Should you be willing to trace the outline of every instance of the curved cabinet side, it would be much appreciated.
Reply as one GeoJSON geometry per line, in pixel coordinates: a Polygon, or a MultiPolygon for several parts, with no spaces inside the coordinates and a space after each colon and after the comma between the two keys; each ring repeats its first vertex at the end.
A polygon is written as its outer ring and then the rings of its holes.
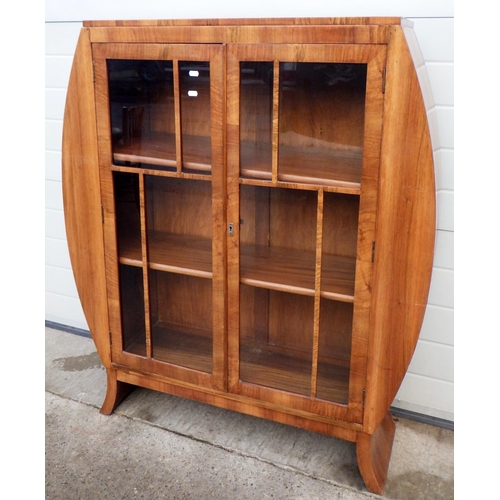
{"type": "Polygon", "coordinates": [[[104,365],[110,367],[109,336],[106,285],[105,278],[103,233],[99,181],[96,121],[93,84],[92,56],[88,30],[84,28],[80,34],[75,54],[68,87],[64,117],[62,155],[62,179],[64,214],[69,251],[74,277],[84,313],[98,352],[104,365]]]}
{"type": "Polygon", "coordinates": [[[386,72],[387,76],[378,207],[371,334],[369,350],[364,422],[364,431],[372,434],[385,417],[405,375],[417,343],[424,316],[431,278],[435,238],[436,213],[434,163],[426,111],[414,63],[401,27],[393,27],[391,31],[386,72]]]}

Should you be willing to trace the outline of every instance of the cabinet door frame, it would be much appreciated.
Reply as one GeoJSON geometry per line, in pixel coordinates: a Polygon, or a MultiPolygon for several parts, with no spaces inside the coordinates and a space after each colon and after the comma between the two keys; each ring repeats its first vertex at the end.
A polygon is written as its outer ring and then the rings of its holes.
{"type": "MultiPolygon", "coordinates": [[[[104,238],[106,250],[105,261],[107,280],[107,296],[110,326],[111,360],[114,365],[121,365],[133,370],[152,373],[185,383],[217,390],[225,390],[227,349],[226,332],[226,299],[227,295],[225,221],[225,175],[224,136],[225,132],[224,95],[225,45],[218,44],[98,43],[92,43],[92,49],[94,69],[99,159],[100,186],[102,205],[104,238]],[[113,163],[109,109],[108,80],[106,59],[147,60],[172,60],[175,66],[178,61],[210,61],[211,175],[183,173],[180,157],[180,98],[177,90],[175,99],[177,167],[175,172],[159,171],[152,169],[134,169],[143,187],[145,174],[180,179],[192,179],[211,183],[212,205],[212,319],[213,328],[212,374],[156,360],[152,356],[148,303],[146,298],[145,303],[147,356],[141,356],[128,353],[123,350],[120,302],[115,206],[112,175],[115,170],[121,171],[113,163]]],[[[142,263],[145,291],[147,286],[148,265],[145,255],[145,234],[142,234],[142,263]]],[[[145,233],[144,211],[141,233],[145,233]]],[[[174,87],[179,85],[179,79],[174,77],[174,87]]]]}
{"type": "MultiPolygon", "coordinates": [[[[372,293],[373,256],[375,241],[376,217],[383,116],[384,75],[386,62],[387,46],[383,44],[236,44],[227,46],[227,121],[228,223],[233,222],[233,234],[228,237],[228,390],[239,395],[313,414],[352,422],[361,423],[363,418],[364,393],[366,384],[368,343],[370,330],[370,312],[372,293]],[[239,221],[240,217],[240,188],[242,184],[308,189],[317,189],[322,198],[324,192],[340,192],[359,196],[359,210],[353,320],[348,405],[323,401],[315,398],[313,381],[312,396],[304,396],[241,381],[239,377],[240,349],[240,315],[239,311],[240,269],[239,221]],[[277,174],[277,110],[273,113],[273,171],[271,181],[240,180],[240,96],[240,62],[264,62],[273,62],[276,70],[280,61],[291,62],[363,63],[367,65],[367,77],[361,182],[358,190],[345,187],[305,185],[279,181],[277,174]]],[[[316,333],[312,353],[318,350],[318,338],[316,333]]],[[[278,87],[275,81],[273,93],[275,101],[278,87]]]]}

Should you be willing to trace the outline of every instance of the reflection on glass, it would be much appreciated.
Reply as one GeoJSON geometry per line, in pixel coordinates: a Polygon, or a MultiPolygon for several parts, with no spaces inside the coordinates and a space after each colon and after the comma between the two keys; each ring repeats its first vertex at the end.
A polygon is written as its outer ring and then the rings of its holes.
{"type": "Polygon", "coordinates": [[[340,180],[360,182],[364,121],[364,108],[366,88],[366,64],[300,63],[281,62],[280,68],[279,137],[279,179],[288,181],[312,179],[340,180]]]}
{"type": "Polygon", "coordinates": [[[107,63],[108,70],[110,113],[112,133],[113,162],[118,165],[149,166],[171,170],[175,169],[176,163],[175,138],[175,114],[173,84],[173,61],[147,60],[124,60],[110,59],[107,63]]]}
{"type": "Polygon", "coordinates": [[[181,112],[182,146],[183,170],[188,172],[203,173],[209,174],[211,170],[211,118],[210,95],[210,62],[188,61],[190,62],[179,62],[179,81],[181,112]]]}
{"type": "Polygon", "coordinates": [[[240,62],[240,171],[242,176],[267,179],[271,179],[272,161],[272,120],[273,98],[273,62],[240,62]]]}

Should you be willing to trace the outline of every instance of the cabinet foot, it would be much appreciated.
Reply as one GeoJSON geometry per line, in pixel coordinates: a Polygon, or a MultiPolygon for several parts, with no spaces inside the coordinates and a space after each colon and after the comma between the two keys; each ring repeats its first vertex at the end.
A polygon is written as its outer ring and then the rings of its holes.
{"type": "Polygon", "coordinates": [[[359,470],[367,488],[374,493],[379,494],[383,492],[391,454],[395,431],[395,424],[389,411],[378,427],[372,435],[360,432],[357,434],[356,445],[357,458],[359,470]]]}
{"type": "Polygon", "coordinates": [[[100,410],[101,414],[110,415],[129,394],[134,390],[135,386],[117,380],[117,371],[112,369],[107,369],[107,390],[105,398],[100,410]]]}

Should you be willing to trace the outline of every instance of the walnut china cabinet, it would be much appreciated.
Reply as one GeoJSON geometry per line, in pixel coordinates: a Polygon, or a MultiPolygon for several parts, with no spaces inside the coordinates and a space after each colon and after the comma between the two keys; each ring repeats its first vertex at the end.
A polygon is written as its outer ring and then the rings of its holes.
{"type": "Polygon", "coordinates": [[[410,22],[397,18],[340,18],[336,19],[301,19],[85,22],[77,46],[68,90],[63,133],[63,192],[68,243],[76,282],[88,324],[107,375],[107,392],[101,411],[109,415],[135,386],[157,390],[356,442],[359,468],[368,490],[383,491],[396,426],[388,411],[413,355],[425,309],[432,267],[435,226],[434,170],[427,117],[415,64],[419,53],[410,22]]]}

